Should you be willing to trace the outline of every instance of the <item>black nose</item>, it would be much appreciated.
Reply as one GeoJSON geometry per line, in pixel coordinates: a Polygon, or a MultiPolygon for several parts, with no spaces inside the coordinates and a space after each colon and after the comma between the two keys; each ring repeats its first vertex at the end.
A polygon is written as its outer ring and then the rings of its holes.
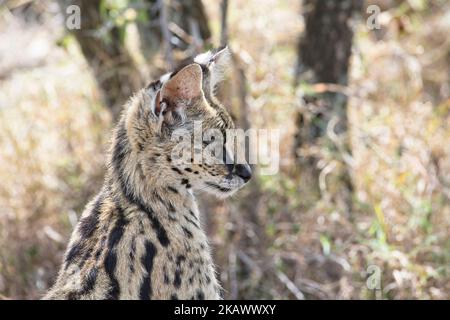
{"type": "Polygon", "coordinates": [[[236,164],[234,168],[234,173],[240,177],[246,182],[251,179],[252,173],[250,166],[247,164],[236,164]]]}

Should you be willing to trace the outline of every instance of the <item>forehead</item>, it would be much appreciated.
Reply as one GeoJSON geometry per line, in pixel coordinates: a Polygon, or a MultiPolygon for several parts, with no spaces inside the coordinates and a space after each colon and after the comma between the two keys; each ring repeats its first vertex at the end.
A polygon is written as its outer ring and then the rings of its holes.
{"type": "Polygon", "coordinates": [[[208,126],[212,128],[217,128],[222,130],[231,129],[235,128],[234,122],[231,116],[225,106],[221,105],[213,99],[212,99],[207,96],[205,98],[210,110],[214,110],[209,115],[208,123],[209,122],[208,126]]]}

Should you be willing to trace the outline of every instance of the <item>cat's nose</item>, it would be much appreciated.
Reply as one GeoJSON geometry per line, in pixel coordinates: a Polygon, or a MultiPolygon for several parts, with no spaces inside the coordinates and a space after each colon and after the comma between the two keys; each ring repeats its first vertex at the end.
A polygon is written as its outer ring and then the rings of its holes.
{"type": "Polygon", "coordinates": [[[246,182],[249,181],[252,175],[252,172],[250,166],[247,164],[236,164],[234,168],[234,173],[243,179],[245,183],[246,182]]]}

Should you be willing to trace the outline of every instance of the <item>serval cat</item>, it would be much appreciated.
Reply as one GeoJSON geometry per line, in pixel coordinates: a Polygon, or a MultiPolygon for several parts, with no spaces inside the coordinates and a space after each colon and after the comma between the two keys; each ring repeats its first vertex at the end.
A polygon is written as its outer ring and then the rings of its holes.
{"type": "Polygon", "coordinates": [[[126,105],[114,132],[110,149],[104,185],[99,193],[86,207],[73,233],[55,284],[43,299],[221,299],[221,291],[215,272],[206,235],[201,225],[194,192],[205,190],[224,198],[243,186],[251,177],[251,170],[248,164],[230,164],[226,162],[211,164],[190,161],[182,163],[172,160],[173,150],[178,143],[170,137],[178,128],[192,134],[195,121],[201,121],[203,131],[210,129],[224,130],[235,128],[230,115],[214,96],[214,89],[220,80],[222,70],[229,60],[229,52],[227,48],[198,55],[192,63],[177,71],[166,75],[135,94],[126,105]]]}

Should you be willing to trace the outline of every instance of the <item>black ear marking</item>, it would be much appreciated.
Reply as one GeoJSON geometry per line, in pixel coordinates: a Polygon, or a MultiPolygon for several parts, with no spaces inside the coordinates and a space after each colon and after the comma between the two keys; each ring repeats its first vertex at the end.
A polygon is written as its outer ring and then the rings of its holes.
{"type": "Polygon", "coordinates": [[[221,55],[225,53],[225,51],[228,51],[228,49],[227,45],[225,45],[213,50],[212,56],[209,62],[209,64],[211,64],[217,60],[221,55]]]}
{"type": "Polygon", "coordinates": [[[208,74],[209,73],[209,69],[208,66],[207,66],[203,64],[198,63],[202,70],[203,75],[204,74],[208,74]]]}
{"type": "Polygon", "coordinates": [[[155,90],[155,91],[160,89],[162,85],[161,81],[159,80],[155,80],[157,81],[154,81],[150,83],[146,86],[146,90],[155,90]]]}

